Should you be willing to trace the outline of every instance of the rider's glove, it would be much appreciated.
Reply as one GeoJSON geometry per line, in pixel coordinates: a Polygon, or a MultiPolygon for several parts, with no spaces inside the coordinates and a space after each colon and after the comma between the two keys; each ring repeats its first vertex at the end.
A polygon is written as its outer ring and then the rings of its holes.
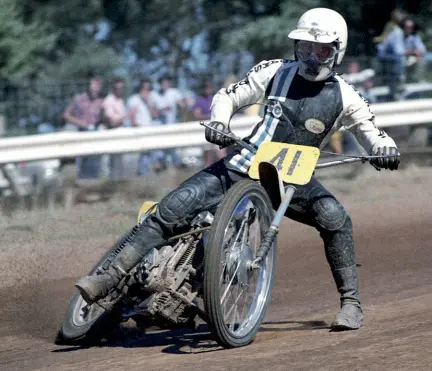
{"type": "MultiPolygon", "coordinates": [[[[222,148],[226,147],[234,143],[236,142],[232,139],[228,137],[218,133],[216,131],[209,129],[211,128],[206,128],[205,131],[205,137],[208,142],[218,145],[222,148]]],[[[209,123],[209,126],[220,131],[225,133],[229,133],[229,131],[226,127],[222,122],[214,121],[213,121],[209,123]]]]}
{"type": "Polygon", "coordinates": [[[393,157],[379,158],[371,159],[371,163],[377,170],[384,169],[397,170],[400,162],[400,153],[396,147],[379,147],[372,155],[379,156],[383,155],[386,156],[390,155],[393,157]]]}

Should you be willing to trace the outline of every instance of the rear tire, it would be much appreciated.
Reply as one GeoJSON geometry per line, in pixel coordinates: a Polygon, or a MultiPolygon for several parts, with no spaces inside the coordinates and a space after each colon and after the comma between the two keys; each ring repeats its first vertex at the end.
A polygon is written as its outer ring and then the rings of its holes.
{"type": "Polygon", "coordinates": [[[254,181],[250,180],[242,180],[235,184],[227,193],[216,212],[205,251],[204,284],[204,300],[205,310],[209,319],[209,325],[218,343],[225,348],[231,348],[244,346],[252,342],[260,327],[271,298],[271,293],[274,283],[277,256],[276,252],[277,246],[276,240],[264,261],[263,267],[256,271],[247,270],[243,264],[241,269],[241,261],[250,261],[254,259],[265,231],[270,227],[274,212],[271,201],[264,188],[254,181]],[[229,248],[225,250],[226,243],[225,238],[230,225],[234,224],[234,215],[241,215],[242,204],[253,205],[258,221],[248,222],[249,233],[255,222],[255,229],[259,229],[259,238],[255,240],[255,248],[251,248],[250,235],[247,243],[241,242],[239,249],[235,244],[228,244],[229,248]],[[252,302],[246,314],[246,318],[240,323],[236,320],[237,306],[240,296],[244,295],[243,314],[247,306],[246,299],[250,297],[251,278],[255,271],[259,276],[252,302]],[[233,320],[229,323],[230,311],[226,310],[228,293],[230,285],[237,290],[233,320]],[[222,287],[230,280],[226,289],[222,287]],[[230,258],[233,264],[229,267],[230,258]],[[233,265],[235,269],[234,274],[232,269],[233,265]]]}
{"type": "MultiPolygon", "coordinates": [[[[87,305],[78,291],[71,297],[63,322],[61,329],[56,342],[62,344],[91,344],[96,343],[115,329],[122,320],[121,315],[121,309],[119,305],[115,305],[113,309],[108,312],[96,304],[87,305]],[[89,308],[87,316],[83,316],[83,308],[89,308]]],[[[110,258],[116,255],[130,238],[135,234],[136,227],[121,238],[99,261],[88,274],[91,275],[110,258]]]]}

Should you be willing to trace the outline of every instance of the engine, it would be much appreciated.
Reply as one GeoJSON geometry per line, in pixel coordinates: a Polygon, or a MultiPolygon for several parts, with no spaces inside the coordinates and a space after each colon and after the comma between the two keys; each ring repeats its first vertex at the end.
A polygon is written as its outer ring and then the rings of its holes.
{"type": "Polygon", "coordinates": [[[190,321],[197,313],[192,309],[196,308],[196,300],[202,286],[201,274],[202,274],[204,251],[204,244],[209,230],[199,231],[197,229],[210,225],[213,217],[208,211],[198,215],[191,223],[191,231],[185,234],[173,245],[166,245],[158,249],[152,249],[147,255],[141,264],[140,270],[145,272],[144,286],[146,291],[152,294],[145,302],[145,311],[152,316],[155,322],[162,326],[182,325],[190,321]]]}

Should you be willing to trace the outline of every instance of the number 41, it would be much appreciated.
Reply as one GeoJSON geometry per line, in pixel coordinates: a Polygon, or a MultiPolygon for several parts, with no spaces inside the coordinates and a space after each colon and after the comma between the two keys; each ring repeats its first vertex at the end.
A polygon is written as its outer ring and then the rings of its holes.
{"type": "MultiPolygon", "coordinates": [[[[284,148],[278,153],[277,153],[275,157],[270,160],[270,164],[271,163],[276,167],[279,172],[283,169],[283,165],[288,152],[288,148],[284,148]]],[[[297,150],[288,169],[287,174],[288,175],[292,175],[295,168],[302,153],[302,151],[298,150],[297,150]]]]}

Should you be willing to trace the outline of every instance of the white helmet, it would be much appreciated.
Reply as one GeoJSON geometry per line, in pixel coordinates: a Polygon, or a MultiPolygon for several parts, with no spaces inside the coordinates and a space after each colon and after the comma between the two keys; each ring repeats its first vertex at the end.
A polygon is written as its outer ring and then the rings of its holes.
{"type": "Polygon", "coordinates": [[[343,17],[335,11],[325,8],[315,8],[309,10],[302,15],[298,21],[296,29],[290,32],[288,37],[295,40],[296,49],[295,52],[296,57],[299,61],[299,73],[305,78],[311,81],[321,81],[326,79],[333,74],[333,69],[341,64],[346,50],[347,42],[347,26],[343,17]],[[324,50],[323,54],[319,55],[318,50],[324,50]]]}

